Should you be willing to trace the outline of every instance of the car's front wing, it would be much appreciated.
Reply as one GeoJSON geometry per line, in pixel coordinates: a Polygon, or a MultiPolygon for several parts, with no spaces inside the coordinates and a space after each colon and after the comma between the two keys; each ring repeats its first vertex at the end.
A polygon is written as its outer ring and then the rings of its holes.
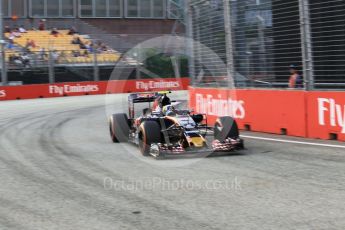
{"type": "Polygon", "coordinates": [[[164,145],[159,144],[152,149],[154,149],[152,155],[155,156],[172,156],[187,155],[191,155],[206,156],[218,153],[229,153],[234,151],[243,149],[244,148],[244,144],[242,139],[239,139],[235,140],[229,138],[222,142],[221,142],[217,140],[213,141],[211,145],[200,148],[184,148],[180,146],[168,147],[164,145]]]}

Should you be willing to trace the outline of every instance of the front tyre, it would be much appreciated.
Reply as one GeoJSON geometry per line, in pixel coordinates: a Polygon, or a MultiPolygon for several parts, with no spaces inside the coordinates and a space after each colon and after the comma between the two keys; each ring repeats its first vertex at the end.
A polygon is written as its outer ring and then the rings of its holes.
{"type": "Polygon", "coordinates": [[[130,129],[127,114],[122,113],[120,114],[115,114],[110,117],[109,125],[111,140],[115,143],[124,142],[128,142],[129,137],[129,133],[130,129]]]}
{"type": "Polygon", "coordinates": [[[222,142],[228,138],[234,139],[238,139],[239,137],[239,131],[238,126],[236,122],[232,117],[228,116],[223,116],[225,117],[219,117],[216,122],[214,128],[214,138],[219,141],[222,142]]]}
{"type": "Polygon", "coordinates": [[[146,156],[150,155],[150,152],[151,144],[156,143],[161,143],[161,129],[159,124],[155,121],[145,121],[140,125],[139,130],[139,147],[142,154],[142,155],[146,156]]]}

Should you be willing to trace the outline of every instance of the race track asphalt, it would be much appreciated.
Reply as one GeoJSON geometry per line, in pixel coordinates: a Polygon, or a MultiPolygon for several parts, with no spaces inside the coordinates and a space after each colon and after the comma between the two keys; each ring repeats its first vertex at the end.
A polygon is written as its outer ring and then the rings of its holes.
{"type": "MultiPolygon", "coordinates": [[[[204,158],[156,160],[141,156],[137,148],[129,144],[112,144],[108,135],[107,112],[127,112],[125,95],[111,95],[106,101],[105,96],[91,96],[0,102],[0,229],[48,229],[106,229],[151,229],[237,229],[345,229],[345,148],[338,148],[244,138],[247,149],[238,154],[226,156],[204,158]]],[[[345,146],[345,143],[302,139],[254,133],[243,133],[247,136],[265,137],[345,146]]],[[[185,92],[179,94],[178,98],[186,98],[185,92]]]]}

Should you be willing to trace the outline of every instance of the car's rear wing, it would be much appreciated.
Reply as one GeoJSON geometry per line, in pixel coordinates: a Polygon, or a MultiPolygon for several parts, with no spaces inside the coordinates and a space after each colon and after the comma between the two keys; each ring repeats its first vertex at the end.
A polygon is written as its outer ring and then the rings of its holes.
{"type": "Polygon", "coordinates": [[[128,97],[128,103],[129,115],[130,119],[133,119],[134,117],[134,105],[138,103],[149,103],[149,106],[147,107],[151,108],[151,104],[152,102],[154,103],[157,101],[165,94],[172,93],[169,91],[159,91],[157,92],[152,92],[136,93],[130,94],[128,97]]]}
{"type": "Polygon", "coordinates": [[[137,93],[135,94],[130,94],[128,98],[129,103],[140,103],[149,102],[153,102],[157,97],[156,93],[137,93]]]}
{"type": "Polygon", "coordinates": [[[136,93],[130,94],[128,98],[129,103],[137,103],[152,102],[154,101],[161,96],[165,94],[171,93],[171,91],[160,91],[158,92],[154,92],[136,93]]]}

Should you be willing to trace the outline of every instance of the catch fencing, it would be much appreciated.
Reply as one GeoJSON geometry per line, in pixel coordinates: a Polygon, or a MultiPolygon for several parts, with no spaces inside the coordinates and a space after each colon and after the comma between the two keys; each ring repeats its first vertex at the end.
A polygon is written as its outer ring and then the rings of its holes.
{"type": "Polygon", "coordinates": [[[319,89],[345,89],[345,17],[345,1],[329,0],[237,0],[188,0],[186,17],[187,33],[194,41],[193,48],[190,53],[191,59],[190,67],[192,75],[192,84],[196,86],[214,86],[233,87],[232,80],[236,87],[288,87],[288,80],[291,74],[289,69],[294,68],[303,78],[304,88],[308,90],[319,89]],[[212,55],[204,46],[212,50],[212,55]],[[220,58],[214,58],[215,54],[220,58]]]}

